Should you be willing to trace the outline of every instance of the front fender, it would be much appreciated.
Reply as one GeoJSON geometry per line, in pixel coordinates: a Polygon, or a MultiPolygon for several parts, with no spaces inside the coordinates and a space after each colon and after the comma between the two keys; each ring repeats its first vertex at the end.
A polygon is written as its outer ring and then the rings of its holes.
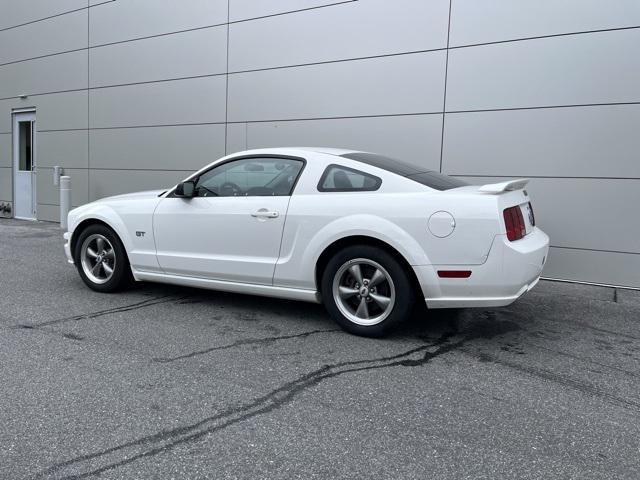
{"type": "Polygon", "coordinates": [[[71,211],[68,218],[69,231],[75,236],[78,225],[87,220],[97,220],[104,223],[114,230],[120,239],[126,251],[130,263],[135,275],[135,270],[154,271],[160,271],[156,256],[155,241],[153,230],[153,212],[160,199],[153,197],[147,198],[115,199],[108,201],[100,201],[80,207],[71,211]]]}
{"type": "Polygon", "coordinates": [[[69,212],[68,223],[68,230],[71,234],[73,244],[76,238],[76,230],[79,225],[88,220],[97,220],[105,224],[115,231],[128,253],[132,248],[132,239],[123,221],[114,208],[106,204],[97,204],[93,205],[90,204],[77,208],[69,212]]]}

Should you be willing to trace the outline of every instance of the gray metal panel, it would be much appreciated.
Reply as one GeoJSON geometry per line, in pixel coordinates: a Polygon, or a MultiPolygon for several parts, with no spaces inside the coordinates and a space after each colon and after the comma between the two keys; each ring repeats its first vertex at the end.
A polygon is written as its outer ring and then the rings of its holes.
{"type": "Polygon", "coordinates": [[[229,8],[230,20],[233,21],[264,16],[284,13],[302,9],[311,8],[334,4],[340,2],[340,0],[230,0],[229,8]]]}
{"type": "Polygon", "coordinates": [[[618,105],[614,106],[602,106],[447,114],[445,124],[443,159],[443,169],[445,173],[472,175],[551,176],[627,177],[640,178],[640,162],[637,155],[640,150],[640,136],[637,129],[640,124],[640,105],[618,105]]]}
{"type": "Polygon", "coordinates": [[[97,45],[143,37],[226,23],[227,19],[227,0],[182,0],[178,2],[174,0],[137,0],[133,1],[118,1],[96,6],[91,9],[90,16],[90,45],[97,45]]]}
{"type": "MultiPolygon", "coordinates": [[[[46,167],[41,169],[39,166],[37,176],[37,204],[59,205],[59,187],[53,184],[53,169],[46,167]]],[[[73,207],[82,205],[88,202],[88,193],[87,189],[88,173],[88,169],[79,169],[65,168],[64,174],[71,177],[71,202],[73,207]]]]}
{"type": "Polygon", "coordinates": [[[211,77],[108,88],[90,90],[90,127],[108,127],[166,125],[189,123],[224,122],[225,116],[225,90],[226,84],[224,76],[211,77]]]}
{"type": "Polygon", "coordinates": [[[12,27],[66,12],[76,9],[79,9],[87,6],[87,0],[31,0],[27,1],[23,0],[3,0],[2,5],[2,15],[0,15],[0,29],[12,27]]]}
{"type": "Polygon", "coordinates": [[[3,167],[12,168],[12,137],[11,133],[2,133],[0,136],[0,168],[3,167]]]}
{"type": "Polygon", "coordinates": [[[226,153],[229,154],[248,149],[247,142],[247,131],[248,125],[245,123],[241,123],[237,124],[227,124],[226,141],[226,153]]]}
{"type": "Polygon", "coordinates": [[[455,46],[538,36],[632,26],[640,25],[640,3],[636,0],[617,0],[613,1],[591,0],[456,0],[452,2],[450,45],[455,46]]]}
{"type": "Polygon", "coordinates": [[[8,132],[12,131],[11,120],[11,109],[34,107],[37,112],[37,119],[36,126],[37,130],[87,128],[88,95],[86,90],[71,92],[32,96],[24,100],[15,98],[0,101],[0,132],[8,132]]]}
{"type": "MultiPolygon", "coordinates": [[[[531,197],[537,223],[551,238],[551,245],[556,246],[598,250],[640,253],[640,223],[631,219],[637,219],[637,209],[640,204],[640,180],[596,179],[533,178],[526,188],[531,197]]],[[[476,177],[464,177],[475,184],[484,184],[504,181],[506,178],[476,177]]]]}
{"type": "Polygon", "coordinates": [[[194,172],[190,171],[143,171],[121,170],[105,170],[89,169],[90,187],[90,200],[93,200],[113,195],[138,191],[159,189],[172,187],[180,181],[194,172]]]}
{"type": "Polygon", "coordinates": [[[400,113],[423,113],[441,111],[444,85],[445,52],[433,52],[274,70],[229,75],[229,121],[272,120],[393,114],[400,113]]]}
{"type": "Polygon", "coordinates": [[[61,166],[65,168],[65,175],[68,168],[88,168],[88,132],[85,130],[74,130],[71,131],[37,132],[37,161],[38,169],[45,167],[61,166]]]}
{"type": "Polygon", "coordinates": [[[37,119],[37,130],[61,129],[84,128],[88,128],[87,108],[88,110],[88,94],[86,90],[69,92],[31,97],[29,100],[36,105],[37,119]]]}
{"type": "Polygon", "coordinates": [[[370,151],[388,155],[418,165],[423,168],[438,170],[439,166],[442,114],[386,117],[294,121],[249,123],[247,132],[248,148],[288,146],[313,146],[334,147],[370,151]]]}
{"type": "Polygon", "coordinates": [[[90,131],[91,159],[91,168],[175,170],[196,170],[224,155],[224,125],[192,125],[188,126],[94,130],[90,131]]]}
{"type": "Polygon", "coordinates": [[[434,0],[426,2],[418,2],[414,0],[368,0],[331,7],[310,10],[292,14],[275,16],[259,20],[232,24],[229,33],[229,71],[235,71],[345,59],[441,48],[446,47],[449,0],[434,0]]]}
{"type": "Polygon", "coordinates": [[[551,247],[549,255],[549,259],[544,268],[543,276],[552,278],[615,285],[640,288],[640,255],[632,255],[616,253],[580,250],[560,249],[551,247]]]}
{"type": "Polygon", "coordinates": [[[45,21],[28,24],[23,27],[0,31],[0,64],[20,60],[30,59],[39,56],[52,54],[82,48],[86,48],[88,39],[87,26],[87,9],[55,17],[45,21]]]}
{"type": "Polygon", "coordinates": [[[450,50],[449,57],[446,111],[543,106],[640,101],[640,57],[637,46],[640,42],[640,29],[531,40],[450,50]]]}
{"type": "Polygon", "coordinates": [[[23,94],[46,93],[83,88],[87,88],[87,51],[78,51],[69,53],[41,58],[23,62],[11,64],[0,67],[0,98],[14,97],[23,94]]]}
{"type": "Polygon", "coordinates": [[[60,210],[59,206],[55,205],[44,205],[38,204],[36,209],[37,211],[37,219],[41,221],[46,221],[59,223],[60,219],[60,210]]]}
{"type": "Polygon", "coordinates": [[[90,83],[92,87],[185,77],[222,73],[226,72],[226,52],[227,30],[226,26],[200,30],[95,48],[90,50],[90,83]]]}
{"type": "Polygon", "coordinates": [[[13,201],[12,186],[13,182],[12,179],[12,167],[0,167],[0,200],[5,201],[13,201]]]}

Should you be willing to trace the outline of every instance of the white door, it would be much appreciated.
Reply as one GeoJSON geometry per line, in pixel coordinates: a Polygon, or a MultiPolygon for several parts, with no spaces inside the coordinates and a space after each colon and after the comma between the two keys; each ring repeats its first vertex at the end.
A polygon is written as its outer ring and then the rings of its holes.
{"type": "Polygon", "coordinates": [[[182,198],[171,195],[160,202],[156,209],[153,220],[158,262],[165,273],[229,281],[271,285],[279,253],[285,219],[291,193],[304,164],[302,160],[288,158],[253,157],[233,160],[214,167],[200,176],[195,183],[195,198],[182,198]]]}
{"type": "Polygon", "coordinates": [[[24,219],[36,219],[36,170],[35,139],[35,112],[24,112],[13,114],[13,161],[14,183],[14,217],[24,219]]]}

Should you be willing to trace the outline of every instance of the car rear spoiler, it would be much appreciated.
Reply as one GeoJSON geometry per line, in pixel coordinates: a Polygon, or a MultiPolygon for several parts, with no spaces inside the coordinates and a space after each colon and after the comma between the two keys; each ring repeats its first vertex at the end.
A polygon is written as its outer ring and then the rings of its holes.
{"type": "Polygon", "coordinates": [[[529,180],[528,178],[522,178],[504,182],[491,184],[487,184],[482,186],[478,189],[479,192],[493,194],[499,194],[505,192],[519,190],[524,188],[528,184],[529,180]]]}

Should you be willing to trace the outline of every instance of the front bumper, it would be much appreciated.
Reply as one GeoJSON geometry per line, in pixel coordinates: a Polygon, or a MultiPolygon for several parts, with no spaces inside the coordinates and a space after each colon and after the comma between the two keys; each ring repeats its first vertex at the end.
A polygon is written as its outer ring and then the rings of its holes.
{"type": "Polygon", "coordinates": [[[65,241],[64,246],[64,251],[67,258],[68,263],[73,264],[74,264],[73,256],[72,256],[70,244],[71,240],[71,232],[66,232],[62,235],[65,241]]]}
{"type": "Polygon", "coordinates": [[[503,235],[496,236],[485,263],[478,265],[435,265],[414,267],[422,288],[426,303],[429,308],[492,307],[504,306],[513,302],[530,290],[537,284],[548,255],[549,245],[549,237],[541,230],[536,228],[529,235],[517,241],[511,242],[503,235]],[[465,279],[455,278],[438,278],[437,270],[472,270],[471,276],[465,279]]]}

